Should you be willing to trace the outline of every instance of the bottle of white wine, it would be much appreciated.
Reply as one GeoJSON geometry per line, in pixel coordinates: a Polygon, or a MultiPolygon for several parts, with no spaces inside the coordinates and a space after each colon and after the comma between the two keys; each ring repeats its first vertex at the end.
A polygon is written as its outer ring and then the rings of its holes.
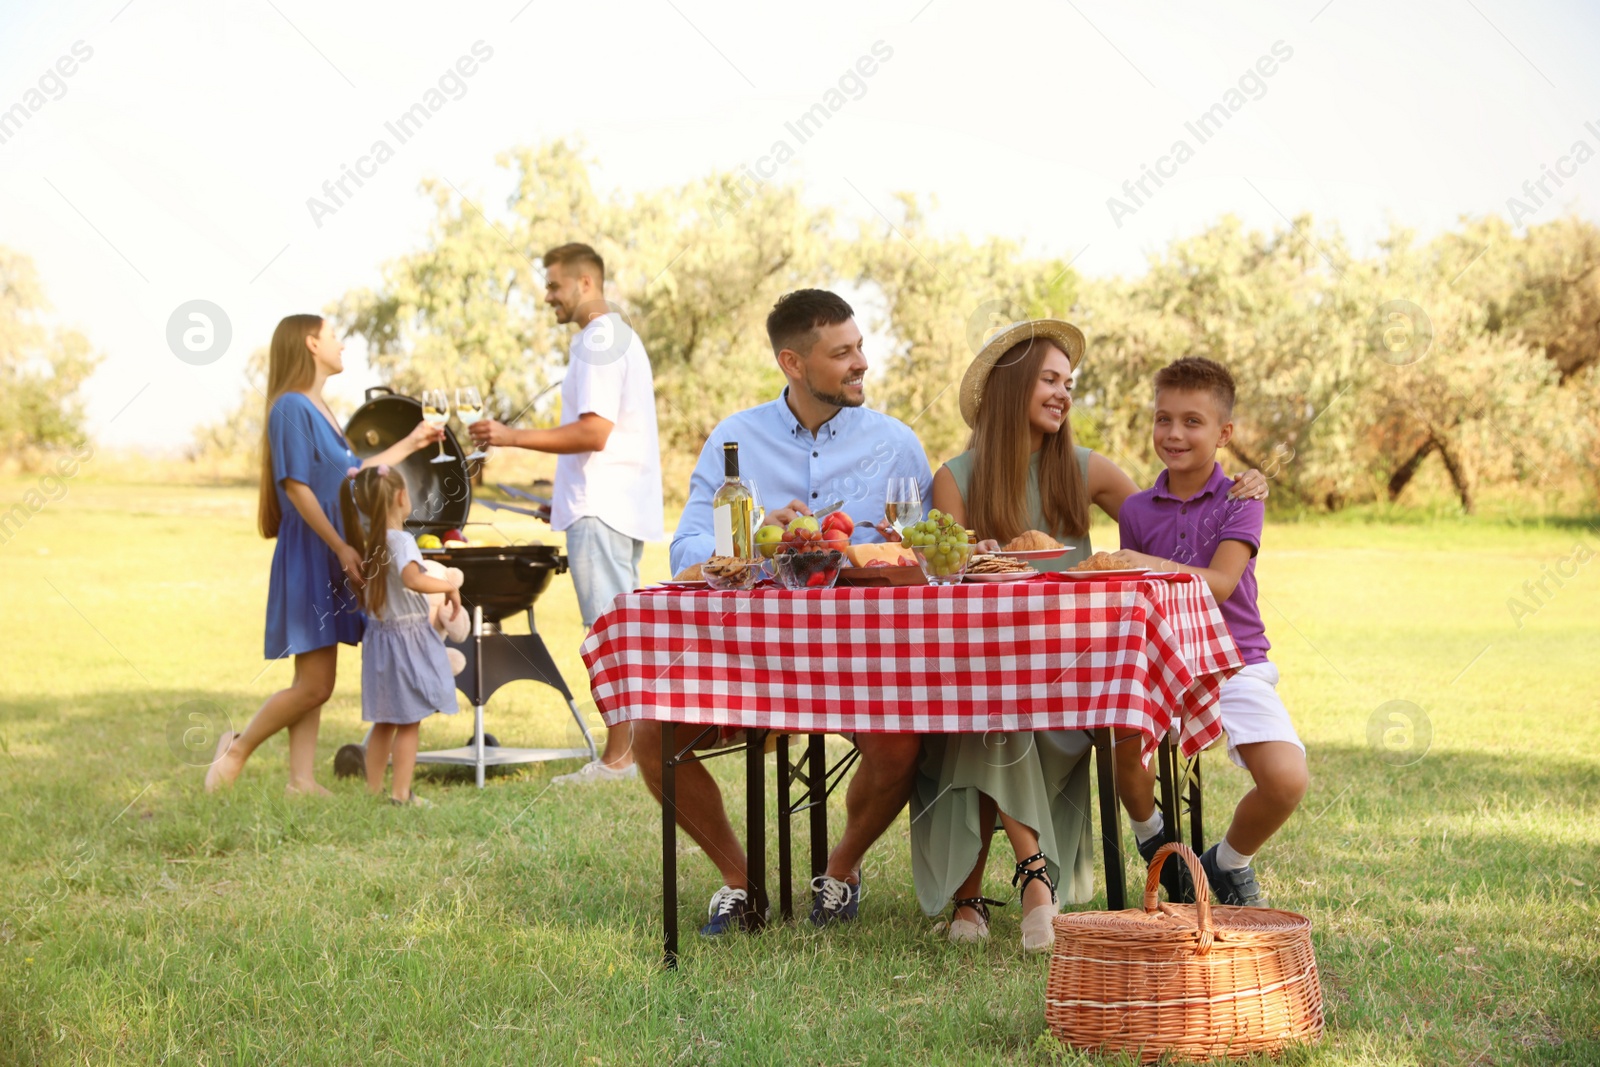
{"type": "Polygon", "coordinates": [[[751,493],[740,481],[737,441],[724,444],[725,480],[713,496],[713,525],[717,555],[748,559],[753,555],[751,522],[754,502],[751,493]]]}

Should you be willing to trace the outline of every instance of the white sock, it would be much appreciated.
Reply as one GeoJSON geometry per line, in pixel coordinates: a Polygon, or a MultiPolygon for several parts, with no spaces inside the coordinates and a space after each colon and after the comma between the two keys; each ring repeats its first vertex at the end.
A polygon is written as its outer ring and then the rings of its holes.
{"type": "Polygon", "coordinates": [[[1156,808],[1150,818],[1142,821],[1129,818],[1138,842],[1144,843],[1158,836],[1164,828],[1164,820],[1160,809],[1156,808]]]}
{"type": "Polygon", "coordinates": [[[1216,858],[1219,868],[1223,870],[1237,870],[1242,869],[1250,865],[1254,855],[1243,855],[1233,848],[1226,838],[1217,847],[1216,858]]]}

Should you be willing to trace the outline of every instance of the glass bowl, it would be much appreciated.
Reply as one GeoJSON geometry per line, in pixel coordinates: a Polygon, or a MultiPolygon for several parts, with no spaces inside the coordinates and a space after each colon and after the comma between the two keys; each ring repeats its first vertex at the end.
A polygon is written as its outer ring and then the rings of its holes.
{"type": "Polygon", "coordinates": [[[738,561],[730,558],[717,564],[710,562],[702,566],[702,577],[710,589],[717,591],[742,591],[752,589],[762,577],[761,560],[738,561]],[[723,573],[714,573],[713,566],[723,573]],[[737,563],[743,563],[742,567],[733,566],[737,563]]]}
{"type": "Polygon", "coordinates": [[[833,587],[843,565],[844,554],[837,550],[800,550],[790,547],[783,547],[775,554],[772,561],[775,580],[780,587],[790,590],[825,589],[833,587]]]}
{"type": "Polygon", "coordinates": [[[970,543],[954,544],[947,552],[932,546],[914,546],[913,551],[929,585],[947,585],[961,582],[973,553],[970,543]]]}

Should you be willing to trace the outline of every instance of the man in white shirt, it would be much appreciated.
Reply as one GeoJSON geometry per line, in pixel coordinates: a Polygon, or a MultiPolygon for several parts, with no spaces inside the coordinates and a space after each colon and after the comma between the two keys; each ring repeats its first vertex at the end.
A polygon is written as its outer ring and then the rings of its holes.
{"type": "MultiPolygon", "coordinates": [[[[477,445],[522,447],[558,455],[550,526],[566,533],[569,564],[586,630],[619,594],[636,588],[643,542],[665,539],[658,434],[651,364],[642,342],[623,318],[610,310],[603,296],[604,264],[598,253],[587,244],[571,243],[546,253],[546,302],[555,310],[559,324],[576,323],[580,328],[570,345],[568,370],[561,386],[561,424],[555,429],[515,429],[489,419],[469,427],[477,445]]],[[[572,774],[556,777],[553,784],[584,784],[638,776],[628,728],[609,729],[602,757],[572,774]]]]}

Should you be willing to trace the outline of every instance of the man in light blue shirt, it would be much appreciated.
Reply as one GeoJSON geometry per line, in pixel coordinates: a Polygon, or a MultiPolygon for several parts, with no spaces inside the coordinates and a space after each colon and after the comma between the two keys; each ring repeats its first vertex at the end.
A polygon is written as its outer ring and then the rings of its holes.
{"type": "MultiPolygon", "coordinates": [[[[723,479],[722,444],[739,442],[741,473],[753,479],[765,503],[790,502],[768,513],[768,522],[781,523],[839,501],[856,524],[853,541],[881,542],[887,479],[896,476],[916,476],[923,501],[931,498],[931,474],[925,452],[911,429],[896,419],[864,407],[864,377],[868,366],[850,305],[833,293],[811,289],[785,294],[767,319],[769,339],[788,384],[779,398],[724,419],[709,436],[691,480],[691,491],[670,550],[674,572],[712,556],[714,545],[710,500],[723,479]]],[[[846,794],[847,823],[822,875],[813,880],[812,923],[855,919],[860,895],[860,864],[868,847],[888,828],[909,799],[920,751],[920,737],[912,734],[862,733],[854,737],[862,758],[846,794]]],[[[718,866],[726,884],[712,897],[710,920],[701,932],[709,937],[743,929],[755,903],[747,898],[746,856],[726,814],[719,787],[700,762],[676,767],[677,822],[718,866]]],[[[634,753],[642,776],[658,799],[661,795],[660,725],[654,722],[634,723],[634,753]]]]}
{"type": "Polygon", "coordinates": [[[774,400],[731,415],[717,425],[705,443],[691,479],[689,496],[670,548],[673,573],[714,555],[711,499],[724,480],[723,444],[738,442],[741,475],[756,486],[763,503],[772,509],[765,521],[778,524],[839,502],[855,524],[854,543],[881,542],[887,479],[898,476],[917,477],[922,501],[931,499],[931,479],[926,453],[912,430],[896,418],[864,407],[863,378],[867,365],[849,305],[833,294],[801,289],[779,302],[826,297],[838,303],[832,312],[848,315],[843,323],[824,323],[829,340],[818,339],[808,357],[787,349],[776,355],[790,382],[774,400]]]}

